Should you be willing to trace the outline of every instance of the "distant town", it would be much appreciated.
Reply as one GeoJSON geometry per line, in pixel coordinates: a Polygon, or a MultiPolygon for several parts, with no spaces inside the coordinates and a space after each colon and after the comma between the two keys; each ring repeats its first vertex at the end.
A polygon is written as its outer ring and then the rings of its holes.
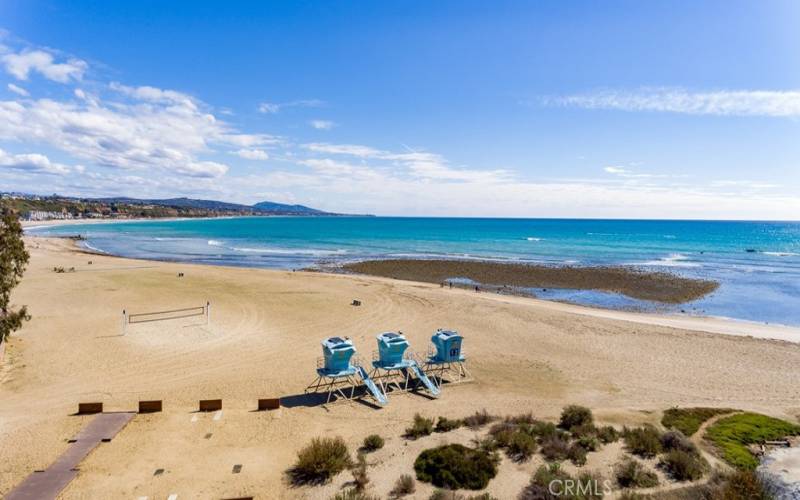
{"type": "Polygon", "coordinates": [[[145,218],[194,217],[254,216],[284,215],[307,216],[330,216],[343,215],[326,212],[301,205],[290,205],[266,201],[251,205],[247,205],[208,200],[185,198],[159,199],[111,198],[84,198],[65,196],[56,194],[45,196],[32,194],[11,192],[1,192],[0,199],[3,203],[10,206],[19,213],[22,219],[30,221],[85,219],[122,219],[145,218]]]}

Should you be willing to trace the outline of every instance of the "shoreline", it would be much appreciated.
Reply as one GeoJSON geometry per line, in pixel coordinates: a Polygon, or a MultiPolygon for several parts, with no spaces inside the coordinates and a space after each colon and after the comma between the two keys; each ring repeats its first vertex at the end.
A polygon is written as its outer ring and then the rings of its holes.
{"type": "MultiPolygon", "coordinates": [[[[491,292],[476,294],[469,289],[455,288],[451,292],[507,303],[529,304],[542,308],[581,316],[617,320],[638,324],[672,328],[702,333],[725,335],[800,344],[800,327],[789,325],[757,322],[732,318],[709,316],[681,316],[674,314],[629,311],[543,299],[528,295],[499,294],[491,292]]],[[[157,263],[206,268],[214,268],[238,270],[247,269],[276,274],[293,273],[318,274],[343,279],[368,279],[391,283],[400,281],[418,286],[439,288],[438,284],[423,281],[399,280],[389,277],[333,272],[329,270],[284,270],[263,268],[149,259],[138,259],[94,251],[79,246],[77,242],[67,237],[61,237],[26,235],[26,238],[56,242],[63,252],[73,252],[87,255],[105,257],[136,263],[157,263]]]]}

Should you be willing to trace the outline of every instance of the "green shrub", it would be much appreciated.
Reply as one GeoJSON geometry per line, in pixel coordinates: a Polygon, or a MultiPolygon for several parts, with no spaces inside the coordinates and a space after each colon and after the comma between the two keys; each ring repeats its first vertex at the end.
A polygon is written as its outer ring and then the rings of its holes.
{"type": "Polygon", "coordinates": [[[521,430],[512,431],[506,450],[508,456],[513,460],[519,462],[527,461],[536,451],[537,446],[536,439],[529,434],[521,430]]]}
{"type": "Polygon", "coordinates": [[[599,448],[599,443],[596,437],[588,436],[583,436],[576,440],[576,444],[581,447],[588,451],[597,451],[599,448]]]}
{"type": "Polygon", "coordinates": [[[560,461],[565,459],[568,457],[570,446],[568,441],[559,436],[549,436],[541,440],[540,446],[542,455],[549,461],[560,461]]]}
{"type": "Polygon", "coordinates": [[[556,463],[546,465],[542,465],[538,467],[530,482],[519,496],[519,500],[556,500],[561,498],[561,495],[556,495],[550,491],[550,484],[554,481],[564,481],[572,479],[570,475],[561,469],[560,464],[556,463]]]}
{"type": "Polygon", "coordinates": [[[464,496],[454,491],[450,491],[439,489],[437,489],[429,496],[428,500],[466,500],[464,496]]]}
{"type": "Polygon", "coordinates": [[[366,452],[371,452],[383,448],[385,443],[384,439],[380,436],[376,434],[373,434],[368,436],[364,439],[363,444],[361,449],[366,452]]]}
{"type": "Polygon", "coordinates": [[[593,500],[602,498],[603,487],[600,478],[588,473],[581,474],[576,480],[561,469],[558,463],[540,466],[533,476],[529,484],[518,496],[519,500],[593,500]],[[558,486],[551,488],[550,486],[553,481],[559,481],[558,486]]]}
{"type": "Polygon", "coordinates": [[[582,466],[586,464],[587,460],[587,450],[581,446],[577,443],[573,443],[569,448],[567,452],[567,457],[574,465],[578,466],[582,466]]]}
{"type": "Polygon", "coordinates": [[[336,496],[331,497],[331,500],[380,500],[380,497],[369,495],[362,491],[358,491],[355,489],[349,489],[334,495],[336,496]]]}
{"type": "Polygon", "coordinates": [[[702,407],[690,408],[676,408],[667,409],[662,416],[661,424],[666,428],[678,430],[687,436],[692,436],[705,421],[717,415],[734,412],[735,410],[724,408],[706,408],[702,407]]]}
{"type": "Polygon", "coordinates": [[[531,432],[542,440],[548,437],[561,437],[564,433],[553,423],[540,421],[542,422],[535,422],[531,428],[531,432]]]}
{"type": "Polygon", "coordinates": [[[654,472],[646,470],[639,461],[629,458],[620,463],[615,467],[614,472],[617,483],[623,488],[648,488],[657,486],[659,482],[657,476],[654,472]]]}
{"type": "Polygon", "coordinates": [[[509,444],[514,433],[518,431],[518,425],[505,421],[493,425],[489,431],[489,436],[493,438],[497,447],[506,448],[509,444]]]}
{"type": "Polygon", "coordinates": [[[289,471],[290,480],[296,484],[320,484],[326,482],[333,476],[351,466],[352,462],[345,442],[341,437],[331,438],[314,438],[309,445],[299,451],[296,463],[289,471]]]}
{"type": "Polygon", "coordinates": [[[631,453],[646,458],[652,458],[662,451],[661,440],[661,435],[659,431],[650,425],[646,425],[638,428],[624,428],[622,435],[627,449],[631,453]]]}
{"type": "Polygon", "coordinates": [[[415,461],[414,467],[418,480],[431,483],[439,487],[454,489],[483,489],[496,474],[499,460],[493,453],[469,448],[458,444],[450,444],[423,451],[415,461]]]}
{"type": "Polygon", "coordinates": [[[410,495],[416,491],[416,482],[412,475],[404,474],[399,477],[395,483],[393,488],[390,493],[391,498],[400,498],[404,496],[410,495]]]}
{"type": "Polygon", "coordinates": [[[463,422],[461,419],[450,419],[443,417],[439,417],[435,428],[435,432],[440,433],[449,432],[458,428],[465,424],[463,422]]]}
{"type": "Polygon", "coordinates": [[[755,472],[751,470],[738,470],[725,478],[727,479],[721,489],[720,499],[729,500],[771,500],[772,496],[767,491],[764,484],[755,472]]]}
{"type": "Polygon", "coordinates": [[[663,468],[672,478],[678,481],[692,481],[702,478],[707,465],[702,457],[697,452],[688,452],[681,450],[673,449],[664,454],[659,461],[659,466],[663,468]]]}
{"type": "Polygon", "coordinates": [[[605,426],[598,428],[597,437],[603,444],[607,444],[615,442],[619,439],[619,434],[617,430],[612,426],[605,426]]]}
{"type": "Polygon", "coordinates": [[[664,451],[679,450],[697,454],[697,449],[693,442],[690,440],[680,431],[674,430],[676,431],[669,431],[663,434],[661,440],[662,447],[664,451]]]}
{"type": "Polygon", "coordinates": [[[464,425],[465,425],[472,429],[476,429],[480,428],[493,421],[497,420],[497,417],[492,415],[488,413],[486,409],[480,411],[476,411],[476,413],[463,419],[464,425]]]}
{"type": "Polygon", "coordinates": [[[521,414],[516,416],[508,417],[504,420],[507,422],[518,425],[532,425],[539,422],[530,412],[525,414],[521,414]]]}
{"type": "Polygon", "coordinates": [[[800,426],[778,419],[755,413],[742,413],[722,418],[708,428],[705,436],[721,451],[724,460],[735,467],[742,469],[754,469],[760,462],[747,450],[747,445],[786,437],[800,434],[800,426]]]}
{"type": "Polygon", "coordinates": [[[412,426],[406,429],[404,436],[410,439],[417,439],[420,437],[430,435],[433,431],[433,419],[423,417],[419,414],[415,414],[412,426]]]}
{"type": "Polygon", "coordinates": [[[598,433],[598,429],[594,424],[590,423],[586,423],[573,427],[569,432],[574,438],[591,437],[595,437],[598,433]]]}
{"type": "Polygon", "coordinates": [[[351,471],[354,479],[354,487],[356,491],[363,492],[370,481],[368,476],[366,459],[364,453],[358,453],[357,462],[353,467],[351,471]]]}
{"type": "Polygon", "coordinates": [[[576,405],[569,405],[562,410],[558,426],[563,429],[570,431],[574,428],[587,425],[593,425],[593,416],[591,410],[585,407],[576,405]]]}

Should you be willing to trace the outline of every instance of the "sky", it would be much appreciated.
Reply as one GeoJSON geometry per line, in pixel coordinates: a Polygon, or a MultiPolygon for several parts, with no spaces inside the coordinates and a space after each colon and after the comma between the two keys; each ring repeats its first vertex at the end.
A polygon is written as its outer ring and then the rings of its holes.
{"type": "Polygon", "coordinates": [[[800,220],[800,1],[539,1],[222,2],[186,1],[92,2],[84,1],[0,0],[0,190],[85,196],[196,197],[251,204],[263,200],[303,204],[335,212],[420,216],[655,218],[800,220]]]}

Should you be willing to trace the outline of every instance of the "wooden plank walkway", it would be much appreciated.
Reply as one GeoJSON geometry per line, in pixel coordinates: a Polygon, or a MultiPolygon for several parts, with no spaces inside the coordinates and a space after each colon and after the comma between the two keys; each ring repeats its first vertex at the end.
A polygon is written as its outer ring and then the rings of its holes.
{"type": "Polygon", "coordinates": [[[5,500],[40,500],[55,499],[58,495],[77,475],[79,463],[100,443],[111,439],[128,424],[136,413],[104,413],[96,415],[79,433],[67,449],[52,465],[42,472],[35,472],[31,474],[20,484],[5,496],[5,500]]]}

